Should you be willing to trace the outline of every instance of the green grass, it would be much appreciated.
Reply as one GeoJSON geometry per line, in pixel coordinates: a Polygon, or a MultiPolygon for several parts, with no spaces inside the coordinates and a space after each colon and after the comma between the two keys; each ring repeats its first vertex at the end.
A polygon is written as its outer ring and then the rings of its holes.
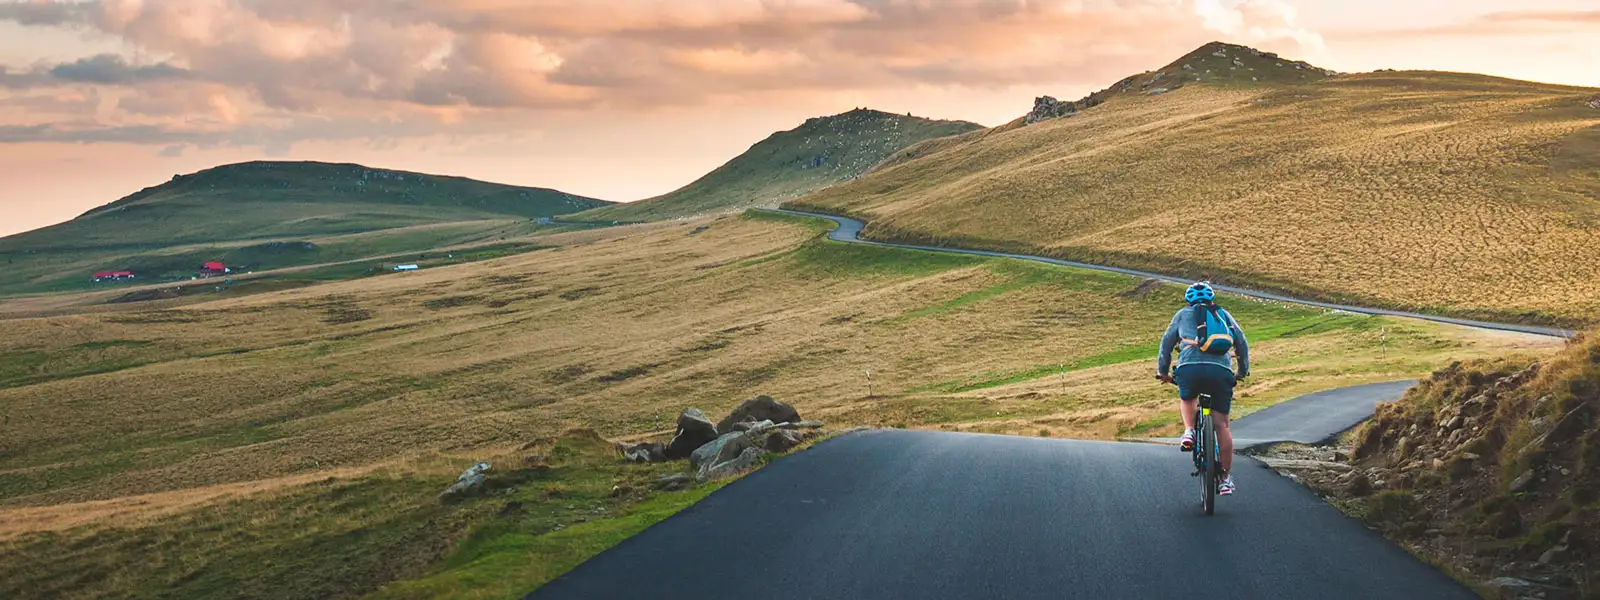
{"type": "Polygon", "coordinates": [[[514,599],[522,596],[629,537],[693,504],[721,487],[724,483],[714,483],[685,491],[664,493],[628,509],[616,517],[580,523],[557,531],[536,533],[511,524],[497,523],[475,532],[441,567],[439,572],[420,579],[396,582],[373,594],[370,598],[456,598],[465,599],[498,598],[514,599]]]}
{"type": "Polygon", "coordinates": [[[987,259],[965,255],[855,244],[832,243],[820,238],[805,243],[790,256],[791,267],[802,276],[840,278],[887,276],[924,276],[956,268],[974,266],[984,263],[987,259]]]}
{"type": "MultiPolygon", "coordinates": [[[[721,488],[722,483],[703,484],[680,492],[654,492],[649,483],[683,464],[641,465],[622,463],[608,443],[595,437],[574,435],[535,450],[547,453],[551,469],[522,468],[517,455],[492,458],[488,494],[446,504],[435,498],[469,462],[456,459],[428,458],[431,475],[382,471],[354,479],[334,479],[202,506],[179,514],[112,528],[83,528],[0,541],[0,597],[38,597],[70,592],[133,598],[235,598],[244,588],[258,598],[517,598],[607,548],[721,488]],[[618,484],[627,488],[621,495],[610,492],[618,484]]],[[[276,439],[268,426],[225,437],[197,436],[170,439],[167,445],[197,451],[276,439]]]]}
{"type": "Polygon", "coordinates": [[[489,241],[539,230],[532,219],[590,209],[606,203],[553,190],[502,185],[465,179],[386,170],[346,164],[257,162],[223,166],[180,177],[105,205],[68,222],[0,239],[0,295],[71,291],[109,286],[88,281],[90,273],[105,270],[133,270],[139,283],[172,280],[194,274],[201,262],[217,260],[239,269],[260,270],[348,260],[381,254],[422,250],[467,241],[489,241]]]}
{"type": "Polygon", "coordinates": [[[835,227],[835,223],[830,220],[818,217],[785,213],[769,210],[753,209],[741,213],[741,218],[752,221],[777,223],[800,226],[811,230],[817,233],[826,233],[832,231],[835,227]]]}
{"type": "Polygon", "coordinates": [[[844,114],[812,119],[792,130],[775,133],[732,160],[679,190],[651,199],[590,210],[566,218],[596,221],[650,221],[765,204],[796,197],[856,177],[900,150],[926,140],[969,132],[981,128],[976,124],[954,121],[938,121],[868,110],[856,110],[844,114]]]}
{"type": "Polygon", "coordinates": [[[448,540],[463,527],[463,514],[432,501],[438,481],[412,477],[374,477],[352,482],[334,481],[306,486],[285,495],[245,499],[210,506],[126,528],[69,531],[31,536],[0,542],[7,569],[0,569],[0,594],[9,597],[46,597],[94,589],[122,598],[237,598],[243,589],[260,598],[343,598],[377,587],[389,572],[415,570],[436,558],[439,548],[417,542],[429,538],[448,540]]]}
{"type": "Polygon", "coordinates": [[[930,386],[929,390],[950,393],[959,393],[1003,386],[1033,380],[1052,375],[1137,360],[1153,360],[1159,346],[1153,343],[1146,346],[1130,346],[1086,357],[1062,364],[1045,365],[1018,372],[990,374],[977,381],[965,381],[947,382],[930,386]]]}

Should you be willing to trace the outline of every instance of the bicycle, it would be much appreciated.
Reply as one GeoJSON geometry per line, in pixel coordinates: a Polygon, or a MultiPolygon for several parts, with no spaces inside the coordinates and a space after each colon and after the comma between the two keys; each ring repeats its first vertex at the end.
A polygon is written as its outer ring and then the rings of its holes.
{"type": "MultiPolygon", "coordinates": [[[[1200,392],[1194,420],[1195,426],[1195,444],[1191,452],[1196,470],[1190,476],[1200,477],[1202,485],[1202,504],[1205,514],[1209,516],[1214,514],[1218,481],[1220,474],[1220,447],[1211,410],[1211,394],[1200,392]]],[[[1170,378],[1157,375],[1157,379],[1168,384],[1175,384],[1170,378]]]]}
{"type": "Polygon", "coordinates": [[[1201,393],[1199,397],[1199,406],[1196,411],[1195,426],[1195,443],[1192,454],[1196,470],[1190,475],[1200,477],[1202,485],[1202,505],[1205,514],[1209,516],[1214,514],[1220,468],[1220,448],[1211,412],[1211,398],[1209,394],[1201,393]]]}

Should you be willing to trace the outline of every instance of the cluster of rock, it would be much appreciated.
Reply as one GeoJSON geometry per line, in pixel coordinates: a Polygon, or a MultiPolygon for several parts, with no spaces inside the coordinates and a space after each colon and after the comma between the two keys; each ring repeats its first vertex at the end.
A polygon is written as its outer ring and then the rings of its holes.
{"type": "Polygon", "coordinates": [[[1596,95],[1587,102],[1587,106],[1595,109],[1600,110],[1600,95],[1596,95]]]}
{"type": "Polygon", "coordinates": [[[1073,102],[1062,101],[1050,96],[1042,96],[1035,99],[1034,107],[1024,118],[1024,124],[1032,124],[1042,121],[1075,115],[1080,111],[1099,105],[1105,101],[1106,91],[1100,91],[1073,102]]]}
{"type": "Polygon", "coordinates": [[[793,407],[767,396],[759,396],[742,403],[720,422],[714,423],[698,408],[687,408],[679,415],[674,437],[667,443],[654,442],[617,446],[624,459],[635,462],[659,462],[688,459],[698,481],[705,481],[725,477],[755,466],[764,452],[785,452],[818,435],[823,424],[818,421],[804,421],[793,407]]]}

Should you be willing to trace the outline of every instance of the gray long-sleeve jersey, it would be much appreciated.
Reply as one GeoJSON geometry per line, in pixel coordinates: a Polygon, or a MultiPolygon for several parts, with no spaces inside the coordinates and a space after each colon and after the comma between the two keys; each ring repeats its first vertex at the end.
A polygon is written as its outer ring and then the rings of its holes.
{"type": "MultiPolygon", "coordinates": [[[[1172,354],[1175,347],[1179,347],[1178,367],[1190,364],[1211,364],[1233,370],[1232,358],[1227,354],[1219,355],[1202,352],[1195,342],[1199,325],[1196,321],[1193,307],[1187,307],[1178,311],[1174,316],[1162,340],[1158,360],[1158,375],[1168,375],[1172,368],[1172,354]]],[[[1233,353],[1238,356],[1238,375],[1248,375],[1249,369],[1248,344],[1244,333],[1234,318],[1225,310],[1219,309],[1220,313],[1229,325],[1234,341],[1233,353]]]]}

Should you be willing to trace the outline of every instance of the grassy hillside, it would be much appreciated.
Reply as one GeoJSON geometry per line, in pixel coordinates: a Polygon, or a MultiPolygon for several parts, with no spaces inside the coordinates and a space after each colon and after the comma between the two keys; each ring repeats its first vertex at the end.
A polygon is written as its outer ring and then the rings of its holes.
{"type": "Polygon", "coordinates": [[[1600,467],[1600,339],[1592,332],[1555,356],[1536,361],[1519,358],[1461,362],[1438,371],[1396,403],[1382,406],[1376,418],[1358,434],[1352,460],[1356,471],[1325,487],[1349,509],[1421,555],[1480,581],[1503,575],[1541,583],[1547,597],[1593,598],[1600,589],[1600,467]]]}
{"type": "Polygon", "coordinates": [[[862,109],[838,115],[811,119],[796,129],[775,133],[724,165],[683,188],[662,196],[632,203],[614,205],[582,213],[573,218],[590,220],[645,221],[731,210],[753,206],[768,206],[857,177],[895,152],[922,141],[981,129],[978,125],[966,122],[933,120],[862,109]]]}
{"type": "MultiPolygon", "coordinates": [[[[0,596],[232,597],[241,588],[271,598],[356,598],[396,579],[395,596],[514,597],[706,490],[631,507],[611,486],[636,488],[656,472],[614,464],[564,465],[516,484],[516,491],[451,506],[433,498],[465,466],[482,459],[518,472],[531,441],[587,426],[608,437],[668,434],[676,412],[691,405],[717,416],[756,393],[768,393],[831,425],[864,424],[1097,438],[1173,431],[1170,391],[1150,379],[1156,340],[1181,300],[1181,289],[1110,274],[1018,262],[828,243],[815,220],[758,214],[540,236],[551,248],[504,258],[159,310],[127,310],[5,320],[0,338],[0,566],[0,596]]],[[[1545,351],[1547,340],[1224,297],[1251,333],[1255,377],[1239,389],[1241,413],[1324,387],[1423,375],[1453,359],[1545,351]]]]}
{"type": "Polygon", "coordinates": [[[390,231],[397,236],[344,237],[343,241],[360,240],[377,243],[371,251],[415,250],[472,237],[470,231],[486,231],[534,218],[576,212],[607,203],[552,190],[502,185],[466,179],[370,168],[351,164],[252,162],[218,167],[179,177],[90,211],[72,221],[0,239],[0,256],[7,268],[0,272],[0,294],[68,290],[86,287],[89,273],[102,270],[133,270],[144,280],[159,280],[192,273],[200,261],[217,260],[258,269],[326,262],[333,254],[321,251],[317,242],[374,231],[390,231]],[[472,224],[464,228],[432,226],[454,223],[472,224]]]}
{"type": "Polygon", "coordinates": [[[864,177],[792,202],[790,206],[858,216],[870,221],[866,237],[1016,250],[1234,282],[1331,299],[1460,315],[1578,325],[1600,320],[1600,111],[1586,104],[1597,91],[1446,72],[1391,72],[1339,75],[1235,46],[1211,45],[1162,69],[1123,81],[1099,95],[1103,103],[1062,118],[1010,125],[916,146],[864,177]],[[1222,222],[1221,232],[1196,231],[1209,220],[1222,222]]]}

